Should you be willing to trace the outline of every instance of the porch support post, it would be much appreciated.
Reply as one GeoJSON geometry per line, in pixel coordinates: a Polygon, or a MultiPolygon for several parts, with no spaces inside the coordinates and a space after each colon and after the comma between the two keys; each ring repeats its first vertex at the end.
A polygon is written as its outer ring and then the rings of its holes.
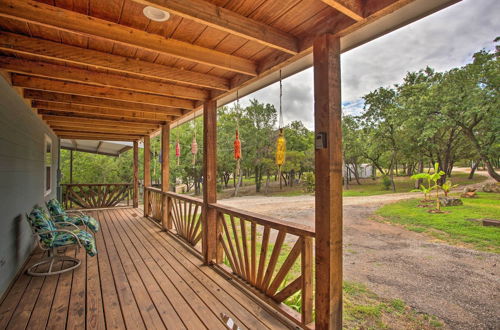
{"type": "Polygon", "coordinates": [[[136,208],[138,207],[138,194],[139,190],[138,185],[138,141],[134,141],[133,144],[133,207],[136,208]]]}
{"type": "Polygon", "coordinates": [[[149,200],[148,202],[149,197],[148,193],[145,188],[147,187],[151,187],[150,161],[150,136],[145,134],[144,139],[144,161],[143,165],[144,169],[144,192],[143,196],[144,204],[144,216],[148,216],[149,214],[149,200]]]}
{"type": "Polygon", "coordinates": [[[168,230],[172,229],[172,226],[169,215],[170,211],[169,202],[169,198],[165,193],[169,191],[169,155],[170,151],[169,147],[170,141],[170,126],[167,122],[167,124],[162,125],[161,145],[162,151],[161,153],[162,157],[161,170],[162,186],[161,184],[163,194],[162,195],[162,226],[164,230],[168,230]]]}
{"type": "Polygon", "coordinates": [[[316,181],[315,204],[315,223],[316,233],[315,256],[316,267],[315,278],[315,285],[316,329],[342,329],[342,279],[343,275],[342,264],[342,145],[341,122],[341,86],[340,63],[340,39],[329,34],[318,37],[313,43],[314,69],[314,96],[315,104],[314,108],[316,145],[315,150],[315,169],[316,181]]]}
{"type": "Polygon", "coordinates": [[[209,203],[215,203],[217,199],[216,184],[216,148],[217,144],[216,139],[217,134],[216,129],[216,112],[217,106],[215,100],[209,100],[204,103],[203,108],[203,162],[203,218],[204,222],[202,227],[203,229],[202,242],[204,261],[207,265],[217,259],[217,227],[216,210],[209,207],[209,203]]]}

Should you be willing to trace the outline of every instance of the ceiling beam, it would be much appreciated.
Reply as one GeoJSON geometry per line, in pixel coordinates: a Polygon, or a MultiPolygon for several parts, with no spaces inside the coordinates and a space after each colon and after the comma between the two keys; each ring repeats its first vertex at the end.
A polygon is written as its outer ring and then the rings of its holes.
{"type": "Polygon", "coordinates": [[[50,102],[78,104],[88,106],[110,108],[121,110],[125,110],[142,111],[152,113],[163,113],[175,116],[180,116],[186,113],[188,111],[177,108],[146,104],[98,98],[76,95],[66,94],[35,90],[25,89],[23,93],[24,98],[33,100],[50,102]]]}
{"type": "Polygon", "coordinates": [[[131,135],[144,135],[148,134],[152,132],[152,130],[136,129],[132,130],[97,127],[93,128],[86,127],[72,126],[51,125],[51,127],[54,131],[59,130],[65,130],[77,132],[81,132],[108,133],[118,134],[131,135]]]}
{"type": "Polygon", "coordinates": [[[4,56],[0,56],[0,69],[4,69],[10,72],[55,79],[100,86],[117,88],[155,94],[195,100],[205,100],[209,96],[206,90],[153,81],[127,77],[120,75],[93,71],[38,61],[34,61],[4,56]]]}
{"type": "Polygon", "coordinates": [[[120,120],[120,121],[115,120],[99,119],[88,118],[80,117],[76,120],[72,117],[57,115],[42,114],[42,119],[46,121],[53,122],[67,122],[71,123],[76,121],[82,124],[93,125],[99,126],[102,125],[106,125],[115,126],[119,125],[125,127],[144,127],[154,129],[160,125],[154,124],[137,122],[133,121],[120,120]]]}
{"type": "Polygon", "coordinates": [[[161,115],[130,111],[131,112],[126,112],[122,110],[118,110],[101,108],[89,108],[91,109],[82,108],[80,109],[78,105],[53,105],[45,107],[35,107],[39,110],[45,110],[65,114],[79,114],[93,116],[98,117],[103,116],[116,118],[117,120],[126,119],[145,119],[159,121],[171,121],[173,118],[167,115],[161,115]]]}
{"type": "Polygon", "coordinates": [[[362,0],[321,0],[326,4],[332,7],[338,11],[351,18],[357,21],[360,21],[364,19],[363,10],[363,5],[362,0]]]}
{"type": "Polygon", "coordinates": [[[231,71],[256,76],[256,64],[250,60],[188,43],[154,34],[90,16],[31,0],[5,0],[0,2],[0,16],[10,18],[17,19],[27,22],[51,27],[88,36],[95,36],[122,44],[160,53],[171,56],[231,71]]]}
{"type": "Polygon", "coordinates": [[[57,135],[62,139],[66,139],[89,140],[98,140],[121,141],[137,141],[141,139],[142,136],[109,134],[99,133],[98,134],[94,133],[73,132],[67,131],[55,131],[56,135],[57,135]]]}
{"type": "Polygon", "coordinates": [[[146,5],[162,9],[177,15],[197,22],[259,43],[291,54],[298,54],[298,41],[294,36],[261,22],[246,17],[224,8],[203,0],[133,0],[136,2],[146,5]]]}
{"type": "Polygon", "coordinates": [[[220,90],[229,90],[229,83],[227,79],[211,75],[190,71],[125,57],[88,49],[58,43],[51,41],[0,31],[0,49],[17,54],[24,54],[36,57],[42,59],[48,59],[84,65],[87,65],[116,72],[131,74],[137,77],[144,78],[155,78],[173,82],[220,90]]]}
{"type": "MultiPolygon", "coordinates": [[[[48,101],[32,101],[32,108],[43,108],[49,110],[59,110],[78,111],[83,112],[96,113],[103,110],[102,114],[107,113],[115,115],[128,115],[133,116],[139,114],[149,114],[161,116],[179,116],[181,111],[171,110],[143,110],[131,108],[127,109],[120,109],[104,107],[91,106],[72,103],[46,102],[48,101]]],[[[172,118],[170,117],[164,117],[167,118],[172,118]]]]}
{"type": "Polygon", "coordinates": [[[50,126],[73,127],[88,128],[86,129],[93,128],[105,128],[112,129],[117,127],[122,130],[128,129],[131,130],[137,130],[152,131],[157,129],[159,127],[134,126],[136,127],[121,125],[117,125],[117,122],[113,125],[109,124],[91,124],[79,122],[75,124],[75,121],[64,121],[48,119],[44,121],[46,121],[50,126]]]}
{"type": "Polygon", "coordinates": [[[175,98],[138,92],[134,92],[108,87],[93,86],[84,84],[69,82],[16,74],[12,74],[12,85],[18,87],[69,94],[125,101],[140,103],[160,105],[188,109],[194,109],[194,101],[175,98]]]}
{"type": "Polygon", "coordinates": [[[115,122],[116,125],[118,125],[122,122],[133,122],[159,125],[169,122],[164,120],[157,120],[145,118],[121,117],[117,117],[106,115],[101,115],[81,113],[61,111],[62,112],[52,110],[38,109],[37,112],[41,115],[48,115],[62,117],[70,118],[73,120],[89,119],[100,120],[107,120],[115,122]]]}

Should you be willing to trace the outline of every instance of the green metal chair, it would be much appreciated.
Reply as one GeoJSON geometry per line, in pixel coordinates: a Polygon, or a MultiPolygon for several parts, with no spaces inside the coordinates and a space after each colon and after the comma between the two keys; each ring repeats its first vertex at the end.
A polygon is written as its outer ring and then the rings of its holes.
{"type": "Polygon", "coordinates": [[[46,206],[55,222],[69,222],[74,224],[78,226],[83,225],[89,228],[95,233],[99,231],[100,225],[98,221],[92,217],[87,215],[80,211],[74,211],[76,215],[72,216],[67,213],[62,206],[58,200],[54,198],[46,202],[46,206]]]}
{"type": "Polygon", "coordinates": [[[95,256],[97,253],[94,237],[89,232],[82,230],[72,223],[68,222],[53,222],[47,212],[40,207],[35,207],[27,217],[33,233],[38,245],[43,251],[47,251],[49,256],[34,264],[27,270],[27,274],[34,276],[44,276],[60,274],[75,269],[81,265],[81,261],[79,259],[64,255],[62,250],[68,247],[72,247],[76,246],[78,250],[83,247],[89,256],[95,256]],[[61,268],[54,271],[54,266],[60,263],[61,268]],[[44,265],[48,265],[48,271],[44,270],[44,265]]]}

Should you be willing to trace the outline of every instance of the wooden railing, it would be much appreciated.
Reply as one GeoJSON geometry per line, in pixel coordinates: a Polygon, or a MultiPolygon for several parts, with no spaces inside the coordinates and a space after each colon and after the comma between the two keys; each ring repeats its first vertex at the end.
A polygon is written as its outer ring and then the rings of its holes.
{"type": "MultiPolygon", "coordinates": [[[[209,207],[216,210],[217,220],[218,257],[216,267],[234,278],[239,283],[257,294],[271,305],[288,317],[303,326],[309,325],[313,318],[313,248],[315,233],[312,228],[266,216],[217,204],[210,204],[209,207]],[[294,305],[294,309],[287,306],[294,305]]],[[[201,199],[170,192],[163,192],[159,189],[146,187],[145,192],[148,196],[147,216],[162,224],[162,198],[168,198],[170,228],[166,228],[193,247],[196,251],[201,252],[203,217],[203,200],[201,199]]]]}
{"type": "Polygon", "coordinates": [[[144,205],[145,209],[145,214],[157,222],[161,223],[162,219],[162,199],[163,193],[161,189],[150,187],[144,187],[144,194],[149,196],[144,199],[148,201],[148,205],[144,205]]]}
{"type": "Polygon", "coordinates": [[[223,269],[229,270],[244,283],[256,289],[263,295],[272,299],[283,312],[299,321],[303,326],[312,322],[313,308],[313,286],[312,282],[313,272],[313,241],[315,234],[311,228],[254,213],[212,203],[210,207],[215,208],[217,212],[218,229],[218,240],[224,251],[224,262],[229,265],[230,269],[222,265],[223,269]],[[300,316],[295,313],[282,303],[288,300],[291,305],[300,306],[300,316]]]}
{"type": "Polygon", "coordinates": [[[169,199],[170,217],[176,234],[182,238],[192,246],[201,252],[201,246],[200,242],[202,237],[202,213],[203,201],[200,199],[187,196],[170,192],[166,193],[169,199]]]}
{"type": "Polygon", "coordinates": [[[133,193],[133,184],[129,183],[114,183],[110,184],[62,184],[63,193],[63,203],[66,209],[76,207],[87,209],[98,208],[105,208],[117,206],[117,205],[126,201],[126,205],[129,205],[131,197],[133,193]]]}

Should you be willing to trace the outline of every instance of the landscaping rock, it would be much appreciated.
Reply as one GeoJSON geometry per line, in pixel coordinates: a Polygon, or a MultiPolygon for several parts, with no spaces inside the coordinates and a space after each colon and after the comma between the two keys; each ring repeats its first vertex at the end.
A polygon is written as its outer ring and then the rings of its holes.
{"type": "Polygon", "coordinates": [[[475,192],[477,189],[478,188],[466,187],[463,189],[464,193],[465,194],[469,192],[475,192]]]}
{"type": "Polygon", "coordinates": [[[461,199],[452,197],[439,197],[440,203],[443,207],[454,206],[459,206],[463,205],[463,203],[461,199]]]}
{"type": "Polygon", "coordinates": [[[469,192],[465,192],[462,194],[461,195],[462,198],[473,198],[477,197],[477,195],[475,191],[471,191],[469,192]]]}
{"type": "Polygon", "coordinates": [[[483,192],[492,193],[500,193],[500,184],[498,183],[486,183],[488,184],[484,184],[481,189],[482,189],[483,192]]]}

